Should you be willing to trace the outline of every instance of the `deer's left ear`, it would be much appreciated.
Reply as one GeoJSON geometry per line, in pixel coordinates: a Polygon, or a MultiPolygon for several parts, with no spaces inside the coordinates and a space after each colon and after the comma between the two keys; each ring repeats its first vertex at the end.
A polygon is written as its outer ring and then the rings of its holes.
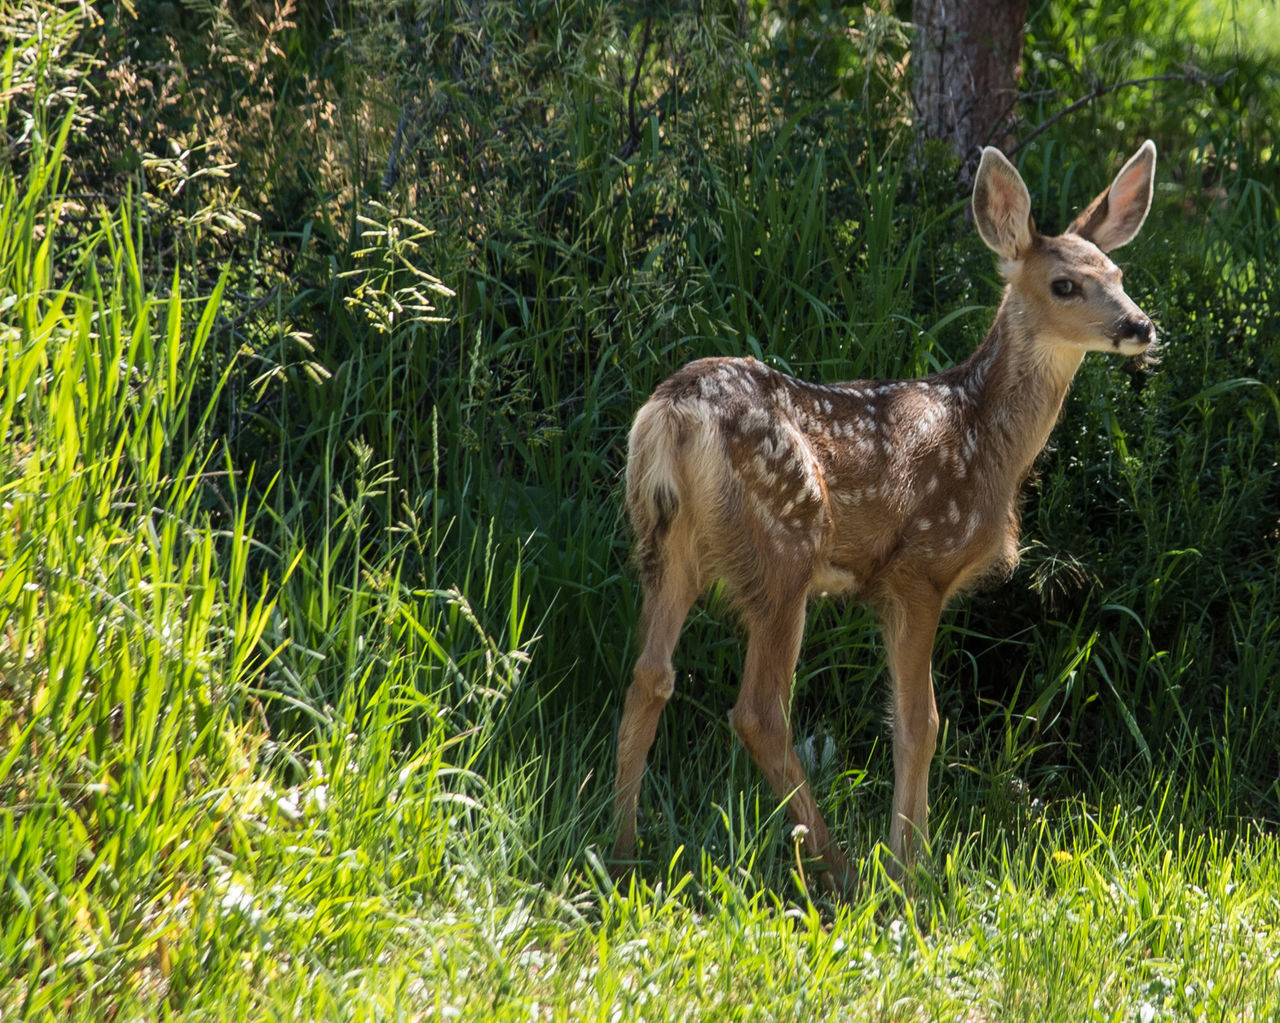
{"type": "Polygon", "coordinates": [[[1105,252],[1126,244],[1135,237],[1146,218],[1151,202],[1156,161],[1156,149],[1154,143],[1148,139],[1123,167],[1109,188],[1100,194],[1072,223],[1067,231],[1092,242],[1105,252]]]}

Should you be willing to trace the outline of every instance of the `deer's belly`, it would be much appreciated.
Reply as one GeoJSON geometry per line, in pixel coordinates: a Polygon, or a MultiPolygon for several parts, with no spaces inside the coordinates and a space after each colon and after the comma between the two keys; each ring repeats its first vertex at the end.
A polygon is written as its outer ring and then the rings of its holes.
{"type": "Polygon", "coordinates": [[[861,580],[854,572],[825,562],[816,569],[809,586],[809,595],[817,597],[855,594],[861,589],[861,580]]]}

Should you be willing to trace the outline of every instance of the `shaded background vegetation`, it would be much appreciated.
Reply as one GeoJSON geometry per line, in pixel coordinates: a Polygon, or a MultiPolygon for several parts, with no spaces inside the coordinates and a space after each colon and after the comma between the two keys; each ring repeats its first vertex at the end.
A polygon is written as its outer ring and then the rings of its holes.
{"type": "MultiPolygon", "coordinates": [[[[1000,292],[994,261],[969,224],[954,156],[913,142],[906,78],[911,36],[902,5],[719,3],[612,4],[597,0],[308,4],[141,1],[65,10],[35,3],[7,10],[2,146],[14,181],[49,199],[28,217],[26,255],[42,302],[62,288],[100,297],[83,338],[89,361],[115,308],[184,346],[151,363],[123,352],[122,418],[89,439],[78,465],[106,464],[123,427],[160,407],[153,447],[137,450],[101,514],[127,548],[135,508],[155,505],[204,537],[219,607],[246,606],[211,628],[234,650],[191,699],[197,758],[253,763],[252,774],[300,801],[317,790],[315,771],[377,728],[388,773],[429,749],[458,805],[423,813],[418,865],[404,879],[448,902],[438,865],[463,863],[473,842],[520,883],[557,884],[606,837],[613,730],[632,652],[636,604],[619,488],[629,418],[657,381],[694,356],[747,353],[813,379],[916,375],[961,360],[981,338],[1000,292]]],[[[1280,122],[1271,10],[1195,4],[1046,4],[1033,8],[1024,61],[1023,135],[1042,129],[1017,155],[1042,229],[1057,231],[1147,136],[1160,150],[1158,189],[1145,233],[1122,253],[1128,291],[1158,322],[1166,352],[1154,374],[1090,357],[1025,497],[1025,557],[1012,581],[963,602],[946,617],[935,662],[944,732],[935,783],[944,831],[978,815],[1013,825],[1070,794],[1114,785],[1143,803],[1153,776],[1187,781],[1182,802],[1231,832],[1280,818],[1280,695],[1280,435],[1275,126],[1280,122]]],[[[39,625],[56,611],[55,585],[93,573],[62,568],[37,524],[10,513],[4,582],[3,697],[10,743],[0,780],[10,806],[27,806],[32,776],[48,771],[47,820],[80,820],[110,743],[134,733],[129,705],[155,702],[159,675],[130,695],[101,688],[116,655],[107,640],[61,667],[39,625]],[[75,676],[84,714],[49,705],[51,680],[75,676]],[[40,768],[49,733],[64,736],[62,766],[40,768]]],[[[679,681],[651,760],[646,855],[664,866],[682,845],[723,856],[760,784],[724,724],[742,654],[714,598],[693,615],[678,654],[679,681]]],[[[797,731],[832,735],[844,773],[821,780],[841,833],[860,849],[881,833],[892,774],[884,741],[881,655],[863,611],[826,603],[812,612],[796,688],[797,731]]],[[[6,507],[16,507],[52,426],[35,412],[57,373],[6,374],[6,507]]],[[[42,319],[0,294],[13,352],[29,352],[42,319]]],[[[82,866],[30,850],[10,877],[77,876],[82,866]]],[[[258,842],[219,824],[207,840],[239,856],[258,842]]],[[[30,906],[12,950],[28,957],[43,924],[30,906]]]]}

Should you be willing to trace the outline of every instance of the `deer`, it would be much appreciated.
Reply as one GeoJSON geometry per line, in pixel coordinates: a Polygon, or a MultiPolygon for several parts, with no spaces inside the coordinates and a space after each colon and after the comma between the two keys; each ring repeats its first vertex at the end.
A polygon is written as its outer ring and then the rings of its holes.
{"type": "Polygon", "coordinates": [[[837,896],[858,886],[849,858],[831,837],[792,742],[790,693],[810,598],[849,595],[871,608],[880,628],[888,671],[894,781],[888,847],[890,877],[909,880],[920,849],[928,850],[928,777],[940,727],[931,669],[940,614],[951,599],[985,581],[1011,573],[1019,558],[1021,490],[1060,415],[1065,398],[1086,351],[1154,359],[1156,328],[1122,287],[1122,272],[1106,254],[1132,240],[1146,219],[1153,191],[1156,147],[1146,140],[1099,195],[1056,237],[1037,233],[1027,187],[1013,164],[995,147],[982,150],[970,203],[980,239],[996,254],[1005,286],[992,326],[966,361],[923,378],[826,384],[801,381],[753,358],[710,357],[690,362],[661,383],[635,416],[628,439],[624,495],[642,596],[639,653],[619,718],[614,796],[614,865],[633,862],[639,789],[661,712],[675,691],[674,649],[693,602],[717,580],[746,629],[746,651],[730,725],[784,806],[824,886],[837,896]]]}

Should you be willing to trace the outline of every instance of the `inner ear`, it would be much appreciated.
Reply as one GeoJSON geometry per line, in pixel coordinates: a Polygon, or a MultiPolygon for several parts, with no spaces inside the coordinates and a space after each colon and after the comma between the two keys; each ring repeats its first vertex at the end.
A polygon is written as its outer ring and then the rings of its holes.
{"type": "Polygon", "coordinates": [[[1135,236],[1146,218],[1152,198],[1156,153],[1154,145],[1149,139],[1127,162],[1108,189],[1104,190],[1072,223],[1067,231],[1090,241],[1105,252],[1126,244],[1135,236]]]}
{"type": "Polygon", "coordinates": [[[1006,260],[1014,260],[1025,256],[1034,241],[1036,231],[1030,208],[1030,196],[1025,184],[1014,166],[995,148],[987,147],[983,152],[975,180],[972,204],[975,223],[980,235],[989,248],[1006,260]]]}

